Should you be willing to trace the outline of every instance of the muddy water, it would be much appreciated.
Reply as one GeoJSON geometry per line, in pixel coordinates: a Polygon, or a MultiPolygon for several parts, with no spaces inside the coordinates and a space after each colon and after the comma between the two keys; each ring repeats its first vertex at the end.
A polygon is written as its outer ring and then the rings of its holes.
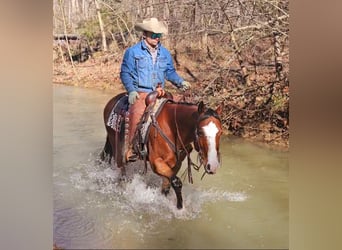
{"type": "Polygon", "coordinates": [[[55,85],[54,90],[54,213],[53,238],[57,246],[67,249],[76,249],[163,248],[167,249],[176,248],[223,248],[227,249],[240,248],[288,248],[288,153],[261,147],[240,139],[224,137],[221,142],[222,166],[214,176],[206,176],[200,181],[202,172],[193,171],[194,185],[183,181],[184,210],[176,210],[176,199],[172,189],[168,197],[162,196],[160,192],[161,179],[150,171],[145,176],[140,174],[143,168],[141,163],[132,163],[128,166],[130,182],[125,183],[119,182],[117,169],[111,169],[109,165],[98,161],[98,155],[104,143],[105,131],[102,121],[102,112],[104,105],[114,94],[102,91],[55,85]]]}

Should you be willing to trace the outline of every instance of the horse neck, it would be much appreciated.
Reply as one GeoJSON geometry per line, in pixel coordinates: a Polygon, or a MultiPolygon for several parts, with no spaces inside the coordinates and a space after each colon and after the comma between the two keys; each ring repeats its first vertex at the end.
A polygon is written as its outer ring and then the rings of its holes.
{"type": "Polygon", "coordinates": [[[195,139],[195,133],[197,118],[198,113],[197,112],[197,105],[181,104],[173,104],[171,110],[171,116],[173,121],[175,131],[177,131],[177,133],[180,137],[184,144],[188,144],[194,141],[195,139]]]}

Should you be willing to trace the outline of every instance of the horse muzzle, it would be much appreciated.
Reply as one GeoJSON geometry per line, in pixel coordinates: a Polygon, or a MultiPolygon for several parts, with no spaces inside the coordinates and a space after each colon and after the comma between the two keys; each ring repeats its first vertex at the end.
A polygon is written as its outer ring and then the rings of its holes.
{"type": "Polygon", "coordinates": [[[205,165],[205,172],[208,174],[215,174],[219,165],[212,165],[209,163],[205,165]]]}

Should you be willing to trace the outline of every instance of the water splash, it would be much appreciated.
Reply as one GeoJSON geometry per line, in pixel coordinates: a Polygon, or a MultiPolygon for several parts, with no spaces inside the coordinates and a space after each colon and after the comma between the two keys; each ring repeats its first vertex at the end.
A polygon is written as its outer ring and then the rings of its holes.
{"type": "Polygon", "coordinates": [[[152,226],[155,221],[162,220],[170,221],[172,219],[191,220],[198,217],[201,213],[205,204],[221,201],[236,202],[246,201],[247,195],[242,192],[230,192],[213,188],[209,189],[204,189],[199,186],[191,185],[183,185],[183,196],[184,208],[180,210],[176,208],[176,197],[172,189],[167,197],[160,193],[161,183],[161,178],[149,170],[146,175],[141,175],[142,166],[137,163],[131,163],[127,168],[128,182],[121,182],[119,169],[111,169],[107,163],[93,164],[86,163],[81,167],[82,171],[71,175],[71,181],[76,189],[89,191],[97,193],[99,197],[104,196],[101,200],[108,200],[106,206],[112,206],[116,211],[119,209],[121,213],[126,214],[131,218],[138,221],[144,218],[148,225],[152,226]]]}

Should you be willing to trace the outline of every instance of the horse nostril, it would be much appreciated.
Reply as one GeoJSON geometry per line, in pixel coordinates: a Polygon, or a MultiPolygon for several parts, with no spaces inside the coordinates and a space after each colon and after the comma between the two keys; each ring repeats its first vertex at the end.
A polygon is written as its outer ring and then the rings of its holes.
{"type": "Polygon", "coordinates": [[[207,164],[205,169],[208,174],[213,174],[213,173],[210,168],[210,164],[207,164]]]}

